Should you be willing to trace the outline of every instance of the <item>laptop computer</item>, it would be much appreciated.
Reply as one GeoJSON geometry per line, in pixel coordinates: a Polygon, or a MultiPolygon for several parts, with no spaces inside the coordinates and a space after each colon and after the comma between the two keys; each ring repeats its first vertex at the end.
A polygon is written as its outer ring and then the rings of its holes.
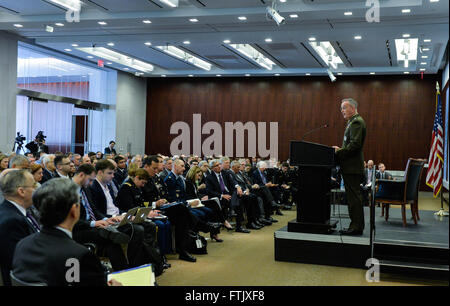
{"type": "Polygon", "coordinates": [[[132,217],[135,215],[139,208],[137,207],[130,209],[125,215],[122,219],[121,222],[119,222],[115,224],[113,224],[107,227],[108,229],[108,227],[116,229],[119,227],[124,225],[131,221],[132,217]]]}
{"type": "Polygon", "coordinates": [[[135,224],[139,224],[140,223],[145,222],[145,219],[146,221],[148,215],[152,209],[150,208],[152,207],[144,208],[146,207],[142,207],[140,208],[139,208],[135,216],[135,217],[132,222],[135,224]]]}

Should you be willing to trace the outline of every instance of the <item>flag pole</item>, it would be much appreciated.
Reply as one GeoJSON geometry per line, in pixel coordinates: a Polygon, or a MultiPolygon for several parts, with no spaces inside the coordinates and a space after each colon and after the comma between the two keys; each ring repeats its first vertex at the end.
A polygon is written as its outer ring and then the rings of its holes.
{"type": "MultiPolygon", "coordinates": [[[[435,213],[434,214],[434,215],[442,217],[447,217],[449,216],[449,212],[445,211],[443,207],[444,198],[443,197],[443,187],[442,185],[440,193],[441,201],[441,207],[439,211],[435,213]]],[[[438,93],[440,91],[440,87],[438,82],[436,82],[436,89],[438,93]]],[[[444,178],[444,165],[442,168],[442,178],[444,178]]]]}

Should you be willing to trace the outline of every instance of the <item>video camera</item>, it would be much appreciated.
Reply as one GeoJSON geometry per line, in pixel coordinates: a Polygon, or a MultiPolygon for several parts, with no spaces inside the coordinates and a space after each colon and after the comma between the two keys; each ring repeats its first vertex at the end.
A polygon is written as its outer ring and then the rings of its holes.
{"type": "Polygon", "coordinates": [[[15,143],[19,145],[23,145],[23,144],[26,139],[26,137],[24,137],[24,136],[19,133],[21,132],[17,132],[17,137],[15,139],[15,143]]]}

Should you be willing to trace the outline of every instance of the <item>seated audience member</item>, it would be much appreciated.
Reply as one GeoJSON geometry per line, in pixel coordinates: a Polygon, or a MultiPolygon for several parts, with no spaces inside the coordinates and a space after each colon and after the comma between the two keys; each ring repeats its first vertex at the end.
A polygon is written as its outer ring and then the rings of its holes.
{"type": "Polygon", "coordinates": [[[9,166],[9,157],[3,154],[0,154],[0,173],[4,170],[8,168],[9,166]]]}
{"type": "Polygon", "coordinates": [[[257,168],[253,173],[253,182],[257,184],[261,187],[267,187],[270,192],[271,193],[273,198],[272,205],[272,209],[274,209],[275,210],[277,215],[283,215],[280,211],[280,205],[275,202],[275,198],[274,194],[277,193],[276,186],[277,188],[277,184],[273,184],[272,182],[268,180],[266,171],[267,167],[267,163],[263,161],[259,161],[257,164],[257,168]]]}
{"type": "Polygon", "coordinates": [[[73,178],[73,177],[76,172],[76,168],[73,162],[70,162],[70,168],[69,177],[72,178],[73,178]]]}
{"type": "Polygon", "coordinates": [[[109,146],[104,149],[104,153],[107,154],[112,154],[117,155],[115,148],[114,150],[115,143],[116,145],[115,141],[110,141],[109,144],[109,146]]]}
{"type": "Polygon", "coordinates": [[[158,172],[158,176],[162,178],[164,181],[164,179],[170,172],[172,168],[172,166],[173,160],[171,158],[167,157],[163,159],[163,165],[164,169],[159,174],[158,172]]]}
{"type": "MultiPolygon", "coordinates": [[[[97,177],[88,188],[88,192],[93,200],[93,203],[100,212],[108,217],[112,217],[116,216],[121,220],[124,216],[117,216],[122,213],[127,213],[121,211],[115,204],[115,197],[111,185],[110,185],[114,176],[115,165],[110,160],[101,160],[96,165],[97,177]]],[[[143,247],[142,242],[146,239],[153,239],[153,230],[148,228],[145,223],[141,224],[128,223],[117,228],[121,232],[126,234],[131,237],[131,238],[128,244],[128,251],[130,263],[134,266],[145,263],[145,259],[148,258],[148,252],[143,247]]]]}
{"type": "MultiPolygon", "coordinates": [[[[164,181],[168,192],[167,200],[170,202],[180,202],[187,203],[186,183],[182,175],[185,171],[183,159],[178,159],[173,162],[172,171],[167,175],[164,181]]],[[[206,206],[202,207],[197,207],[201,202],[199,198],[194,198],[188,204],[190,212],[196,216],[199,221],[197,227],[198,230],[211,233],[211,238],[216,237],[220,230],[221,223],[218,224],[211,221],[218,219],[214,215],[213,210],[206,206]]],[[[221,239],[217,239],[218,243],[223,241],[221,239]]]]}
{"type": "Polygon", "coordinates": [[[369,160],[366,165],[368,166],[365,169],[365,185],[367,186],[371,186],[372,181],[372,177],[375,171],[376,171],[375,169],[373,160],[369,160]]]}
{"type": "Polygon", "coordinates": [[[198,219],[189,212],[188,208],[184,205],[166,205],[169,204],[165,197],[166,193],[163,191],[163,187],[157,183],[157,174],[159,166],[159,159],[154,155],[148,157],[143,161],[144,167],[150,177],[147,183],[143,186],[144,202],[154,203],[156,207],[162,211],[169,219],[170,223],[175,226],[175,240],[176,250],[179,254],[179,259],[191,262],[196,262],[196,258],[189,254],[187,250],[189,239],[189,230],[197,227],[198,219]]]}
{"type": "Polygon", "coordinates": [[[116,161],[117,166],[116,171],[114,175],[114,180],[116,184],[119,188],[128,176],[128,174],[126,160],[124,157],[119,155],[114,158],[115,163],[116,161]]]}
{"type": "Polygon", "coordinates": [[[56,168],[54,163],[55,155],[51,154],[50,154],[48,154],[44,156],[43,161],[43,175],[42,179],[40,183],[42,184],[51,179],[55,176],[54,170],[55,172],[56,168]]]}
{"type": "Polygon", "coordinates": [[[31,173],[33,176],[36,183],[38,189],[41,185],[40,182],[41,182],[43,175],[43,169],[41,165],[37,164],[33,164],[32,166],[31,164],[31,173]]]}
{"type": "Polygon", "coordinates": [[[393,178],[393,177],[389,172],[385,171],[386,169],[384,164],[383,163],[379,163],[378,166],[378,172],[376,174],[376,179],[385,179],[392,180],[393,178]]]}
{"type": "MultiPolygon", "coordinates": [[[[122,185],[119,190],[116,200],[117,206],[123,211],[127,211],[135,207],[148,207],[149,203],[148,202],[144,203],[142,188],[148,181],[150,178],[148,172],[141,168],[133,171],[129,172],[129,177],[122,185]]],[[[154,230],[153,242],[155,242],[148,246],[152,248],[157,248],[156,243],[158,243],[159,247],[157,251],[164,255],[170,252],[171,243],[171,229],[169,220],[156,220],[155,218],[161,217],[159,210],[151,210],[147,217],[153,221],[147,220],[145,226],[149,226],[148,230],[154,230]]],[[[167,259],[164,256],[165,268],[171,267],[167,263],[167,259]]]]}
{"type": "Polygon", "coordinates": [[[11,158],[9,163],[10,168],[17,169],[28,169],[30,168],[30,164],[29,159],[22,155],[15,155],[15,156],[11,158]]]}
{"type": "Polygon", "coordinates": [[[232,230],[234,229],[231,225],[228,220],[227,220],[229,216],[228,212],[231,207],[231,202],[232,194],[226,186],[228,182],[229,176],[227,175],[224,177],[221,172],[221,166],[219,160],[213,159],[210,163],[211,174],[207,176],[205,181],[206,187],[206,191],[207,195],[211,198],[215,197],[219,199],[221,204],[223,217],[224,221],[224,225],[227,230],[232,230]],[[224,181],[227,180],[227,183],[224,181]]]}
{"type": "Polygon", "coordinates": [[[29,161],[30,165],[34,164],[36,161],[36,159],[35,154],[37,153],[32,154],[34,153],[28,153],[25,155],[29,161]]]}
{"type": "Polygon", "coordinates": [[[57,155],[54,159],[54,164],[56,169],[55,171],[54,178],[65,178],[70,179],[69,175],[71,170],[70,167],[70,159],[67,157],[63,155],[57,155]]]}
{"type": "Polygon", "coordinates": [[[22,281],[30,283],[44,283],[50,286],[96,286],[119,285],[120,283],[113,281],[107,283],[105,271],[99,259],[85,247],[75,242],[72,238],[72,231],[80,216],[79,187],[68,179],[56,178],[37,190],[33,196],[33,201],[40,207],[42,230],[21,240],[16,247],[13,260],[12,269],[14,276],[22,281]],[[73,279],[67,277],[67,273],[71,266],[67,262],[73,263],[74,259],[78,261],[79,270],[73,279]]]}
{"type": "Polygon", "coordinates": [[[251,229],[255,229],[257,230],[261,228],[261,226],[257,225],[257,215],[259,215],[258,208],[258,200],[256,195],[252,194],[244,179],[240,174],[240,165],[239,161],[232,161],[231,164],[231,170],[230,174],[232,178],[235,185],[235,190],[233,194],[233,197],[237,198],[238,201],[242,203],[242,205],[236,206],[237,210],[236,225],[237,228],[242,227],[243,217],[242,206],[245,210],[247,215],[247,221],[246,228],[251,229]]]}
{"type": "Polygon", "coordinates": [[[74,155],[73,153],[71,160],[73,163],[76,169],[81,165],[82,161],[82,156],[80,154],[76,153],[74,155]]]}
{"type": "Polygon", "coordinates": [[[82,157],[81,164],[92,164],[91,159],[88,155],[85,155],[82,157]]]}
{"type": "Polygon", "coordinates": [[[140,155],[136,155],[131,159],[131,163],[133,163],[137,164],[138,168],[142,168],[143,163],[142,156],[140,155]]]}
{"type": "Polygon", "coordinates": [[[90,184],[96,177],[95,168],[89,164],[83,164],[78,168],[76,173],[73,178],[73,182],[77,184],[80,188],[80,217],[73,229],[73,239],[79,243],[94,243],[100,248],[105,250],[107,256],[110,260],[113,269],[117,271],[129,268],[127,259],[122,249],[121,244],[126,244],[129,240],[129,236],[123,233],[105,230],[106,227],[119,221],[121,219],[116,217],[108,218],[104,214],[100,213],[92,202],[90,195],[86,190],[90,184]]]}
{"type": "Polygon", "coordinates": [[[19,241],[29,235],[39,231],[39,227],[31,220],[27,213],[27,209],[32,205],[32,195],[36,187],[34,179],[31,173],[27,170],[11,170],[1,177],[0,186],[5,200],[0,206],[0,264],[3,281],[6,286],[11,285],[10,273],[14,251],[16,246],[19,241]]]}
{"type": "Polygon", "coordinates": [[[281,170],[278,175],[278,182],[281,186],[282,200],[283,203],[285,203],[285,208],[287,209],[291,209],[294,200],[296,196],[296,192],[297,190],[296,186],[293,185],[294,181],[293,174],[289,169],[289,164],[286,162],[281,165],[281,170]]]}
{"type": "Polygon", "coordinates": [[[102,152],[98,151],[96,154],[96,159],[100,160],[103,159],[103,156],[102,152]]]}

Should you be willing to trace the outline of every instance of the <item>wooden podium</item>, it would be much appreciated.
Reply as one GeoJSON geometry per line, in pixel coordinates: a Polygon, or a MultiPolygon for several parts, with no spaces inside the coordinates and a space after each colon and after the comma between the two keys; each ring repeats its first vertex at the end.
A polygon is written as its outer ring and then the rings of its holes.
{"type": "Polygon", "coordinates": [[[297,219],[288,223],[288,232],[303,232],[310,233],[327,234],[333,231],[338,221],[330,221],[331,193],[331,170],[335,165],[335,153],[333,148],[324,145],[301,141],[290,141],[290,165],[299,167],[299,174],[297,200],[297,219]]]}

